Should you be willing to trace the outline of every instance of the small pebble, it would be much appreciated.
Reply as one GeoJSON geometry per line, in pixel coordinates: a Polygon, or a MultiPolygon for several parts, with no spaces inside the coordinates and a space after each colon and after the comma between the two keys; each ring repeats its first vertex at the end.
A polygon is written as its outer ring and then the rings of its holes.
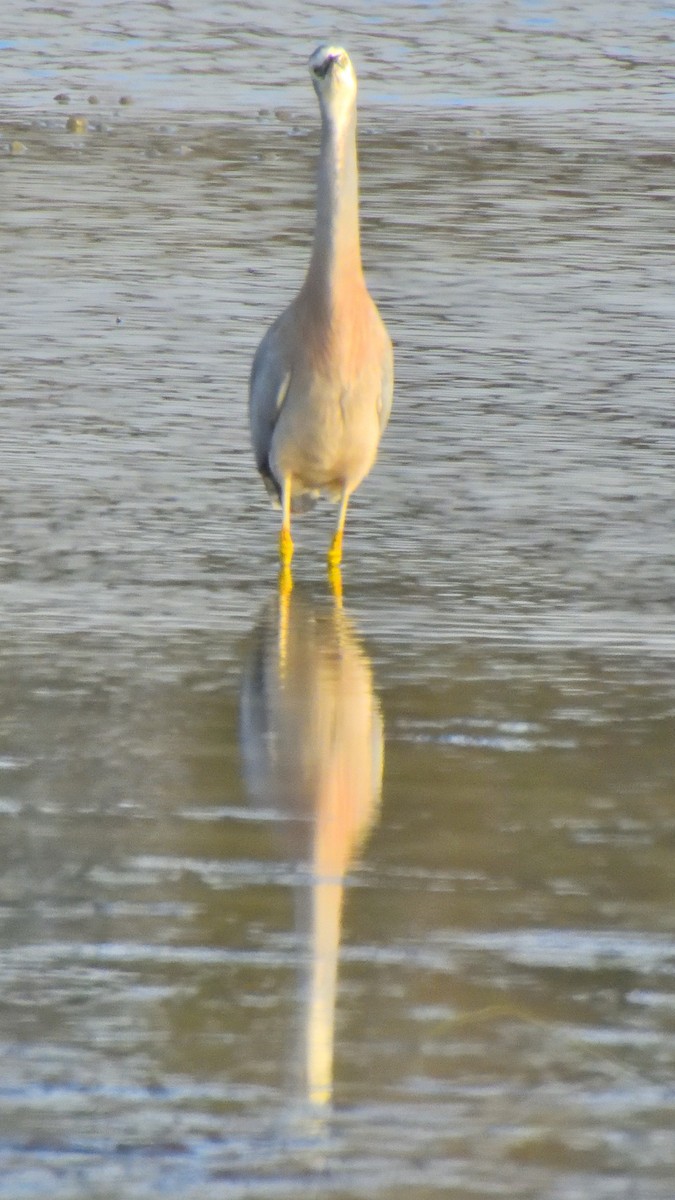
{"type": "Polygon", "coordinates": [[[86,118],[79,116],[72,116],[67,119],[66,128],[68,132],[79,134],[86,132],[88,125],[86,118]]]}
{"type": "Polygon", "coordinates": [[[100,101],[98,95],[93,94],[88,97],[88,103],[91,105],[98,105],[100,101]]]}
{"type": "Polygon", "coordinates": [[[54,98],[56,102],[62,104],[66,104],[70,102],[70,98],[69,94],[65,93],[58,93],[54,98]]]}
{"type": "Polygon", "coordinates": [[[124,95],[119,98],[119,104],[125,106],[129,105],[133,103],[132,96],[124,95]]]}

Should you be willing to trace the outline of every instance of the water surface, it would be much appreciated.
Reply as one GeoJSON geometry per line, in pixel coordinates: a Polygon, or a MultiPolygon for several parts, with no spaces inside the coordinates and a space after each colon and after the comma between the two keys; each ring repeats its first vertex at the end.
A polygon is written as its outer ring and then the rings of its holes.
{"type": "Polygon", "coordinates": [[[673,847],[675,843],[673,431],[674,12],[651,3],[466,5],[259,6],[249,19],[234,5],[74,4],[32,12],[9,0],[1,44],[6,82],[0,128],[2,214],[0,656],[0,1198],[357,1196],[671,1200],[675,1175],[673,847]],[[343,38],[360,70],[363,239],[368,278],[397,344],[396,407],[376,469],[354,500],[347,529],[342,609],[322,573],[334,513],[327,506],[296,525],[295,591],[280,603],[276,587],[276,518],[252,469],[244,408],[250,358],[263,330],[301,282],[311,234],[317,118],[304,58],[323,36],[343,38]],[[71,115],[87,117],[85,133],[67,131],[71,115]]]}

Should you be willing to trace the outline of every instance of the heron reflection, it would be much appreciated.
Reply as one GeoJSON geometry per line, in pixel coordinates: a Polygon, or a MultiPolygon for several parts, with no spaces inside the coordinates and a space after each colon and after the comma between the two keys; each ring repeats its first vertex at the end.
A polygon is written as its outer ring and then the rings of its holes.
{"type": "Polygon", "coordinates": [[[251,800],[278,811],[286,849],[300,869],[296,889],[296,931],[306,965],[301,990],[301,1033],[298,1063],[306,1096],[313,1104],[326,1104],[331,1097],[336,989],[345,874],[374,819],[380,795],[383,760],[383,721],[373,686],[371,663],[338,599],[328,608],[293,593],[283,594],[266,608],[254,633],[252,647],[245,666],[241,696],[241,738],[245,777],[251,800]]]}

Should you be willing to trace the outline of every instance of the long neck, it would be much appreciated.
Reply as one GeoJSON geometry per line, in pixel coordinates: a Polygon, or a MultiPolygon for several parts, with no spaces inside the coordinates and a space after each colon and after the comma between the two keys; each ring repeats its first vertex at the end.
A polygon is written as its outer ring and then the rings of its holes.
{"type": "Polygon", "coordinates": [[[336,119],[329,113],[323,112],[320,156],[317,175],[316,224],[312,254],[307,276],[307,286],[317,302],[334,303],[342,287],[362,278],[359,229],[358,184],[358,171],[356,141],[356,111],[355,106],[341,120],[336,119]]]}

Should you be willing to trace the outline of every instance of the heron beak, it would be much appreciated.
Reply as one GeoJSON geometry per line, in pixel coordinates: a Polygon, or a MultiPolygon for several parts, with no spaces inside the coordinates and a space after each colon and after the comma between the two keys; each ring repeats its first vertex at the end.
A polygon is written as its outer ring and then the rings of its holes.
{"type": "Polygon", "coordinates": [[[335,61],[337,61],[336,56],[328,56],[321,65],[315,68],[315,72],[319,77],[324,78],[335,61]]]}

